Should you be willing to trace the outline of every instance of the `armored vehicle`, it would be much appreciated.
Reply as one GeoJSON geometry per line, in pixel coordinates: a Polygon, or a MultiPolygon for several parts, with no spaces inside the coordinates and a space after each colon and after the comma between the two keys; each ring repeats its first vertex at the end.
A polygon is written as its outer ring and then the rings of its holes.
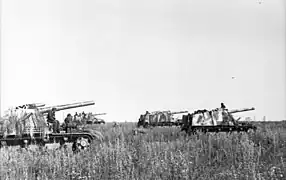
{"type": "Polygon", "coordinates": [[[146,113],[144,115],[140,115],[139,122],[138,120],[137,127],[141,127],[141,126],[145,128],[151,126],[179,126],[183,123],[177,119],[176,119],[172,116],[176,114],[188,113],[188,111],[184,111],[172,112],[169,110],[167,111],[156,111],[149,113],[147,110],[146,113]]]}
{"type": "Polygon", "coordinates": [[[88,116],[88,118],[86,122],[88,124],[105,124],[105,121],[102,119],[95,116],[103,115],[106,115],[106,113],[99,113],[95,114],[89,113],[88,116]]]}
{"type": "Polygon", "coordinates": [[[6,111],[5,115],[0,121],[0,147],[5,146],[17,146],[26,147],[31,144],[43,145],[51,143],[59,143],[63,146],[66,142],[73,143],[73,151],[78,151],[78,150],[87,148],[92,141],[101,136],[96,132],[80,130],[78,129],[72,132],[68,132],[65,130],[61,129],[61,131],[57,133],[51,131],[49,127],[49,123],[47,123],[45,115],[51,110],[54,109],[58,111],[75,108],[93,105],[95,104],[94,101],[85,101],[76,103],[45,107],[45,104],[28,104],[14,108],[10,109],[6,111]]]}
{"type": "Polygon", "coordinates": [[[257,130],[256,126],[253,125],[247,122],[239,122],[239,119],[235,119],[233,116],[234,113],[249,111],[255,110],[255,108],[246,108],[240,109],[228,110],[222,102],[220,106],[222,107],[211,110],[198,110],[192,113],[192,114],[185,115],[184,114],[182,119],[183,123],[181,129],[181,130],[186,132],[189,133],[195,133],[199,131],[204,132],[224,132],[243,131],[247,132],[249,130],[257,130]]]}

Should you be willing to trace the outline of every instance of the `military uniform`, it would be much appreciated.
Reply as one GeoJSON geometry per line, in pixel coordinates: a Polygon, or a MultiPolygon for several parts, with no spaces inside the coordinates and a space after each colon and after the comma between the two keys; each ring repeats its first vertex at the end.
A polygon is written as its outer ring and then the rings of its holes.
{"type": "Polygon", "coordinates": [[[53,132],[55,133],[59,133],[59,122],[60,121],[56,120],[55,115],[55,109],[53,108],[52,110],[48,112],[47,118],[47,122],[53,124],[53,132]]]}
{"type": "Polygon", "coordinates": [[[65,128],[67,133],[68,131],[68,129],[70,129],[72,125],[73,116],[72,118],[71,114],[68,114],[64,121],[65,123],[65,128]]]}

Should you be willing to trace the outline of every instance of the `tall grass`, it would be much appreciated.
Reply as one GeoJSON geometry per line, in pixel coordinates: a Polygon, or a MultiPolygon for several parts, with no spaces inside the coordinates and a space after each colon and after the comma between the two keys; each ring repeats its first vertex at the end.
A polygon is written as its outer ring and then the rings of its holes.
{"type": "Polygon", "coordinates": [[[73,154],[70,149],[66,150],[57,150],[33,151],[10,147],[0,149],[0,179],[114,179],[226,179],[285,179],[286,175],[286,137],[285,128],[279,125],[270,127],[266,125],[261,125],[258,131],[254,133],[238,133],[228,134],[224,133],[212,134],[199,134],[195,136],[187,136],[181,132],[179,128],[154,128],[150,130],[146,130],[146,134],[133,135],[132,131],[136,125],[131,123],[125,123],[118,127],[113,128],[112,125],[98,125],[92,128],[99,130],[103,133],[104,139],[101,143],[93,144],[89,151],[73,154]]]}

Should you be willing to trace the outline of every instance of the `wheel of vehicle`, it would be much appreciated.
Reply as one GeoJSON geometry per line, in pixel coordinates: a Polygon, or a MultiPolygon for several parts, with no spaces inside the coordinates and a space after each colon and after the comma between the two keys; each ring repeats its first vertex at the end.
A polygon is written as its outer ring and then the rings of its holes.
{"type": "Polygon", "coordinates": [[[80,137],[75,140],[72,146],[73,153],[74,151],[75,153],[80,151],[85,150],[89,147],[91,142],[89,138],[85,137],[80,137]]]}
{"type": "Polygon", "coordinates": [[[24,139],[20,146],[21,148],[28,149],[29,145],[29,141],[25,139],[25,141],[24,139]]]}

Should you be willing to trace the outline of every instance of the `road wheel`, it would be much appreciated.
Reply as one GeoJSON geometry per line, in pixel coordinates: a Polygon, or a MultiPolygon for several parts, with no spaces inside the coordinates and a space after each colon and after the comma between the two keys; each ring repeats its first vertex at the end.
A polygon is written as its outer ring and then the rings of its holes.
{"type": "Polygon", "coordinates": [[[72,148],[73,152],[77,153],[77,152],[88,149],[90,145],[91,142],[89,138],[84,137],[80,137],[75,140],[72,146],[72,148]]]}
{"type": "Polygon", "coordinates": [[[22,146],[20,147],[27,150],[29,146],[29,141],[25,139],[24,141],[23,139],[23,141],[20,146],[22,146]]]}

